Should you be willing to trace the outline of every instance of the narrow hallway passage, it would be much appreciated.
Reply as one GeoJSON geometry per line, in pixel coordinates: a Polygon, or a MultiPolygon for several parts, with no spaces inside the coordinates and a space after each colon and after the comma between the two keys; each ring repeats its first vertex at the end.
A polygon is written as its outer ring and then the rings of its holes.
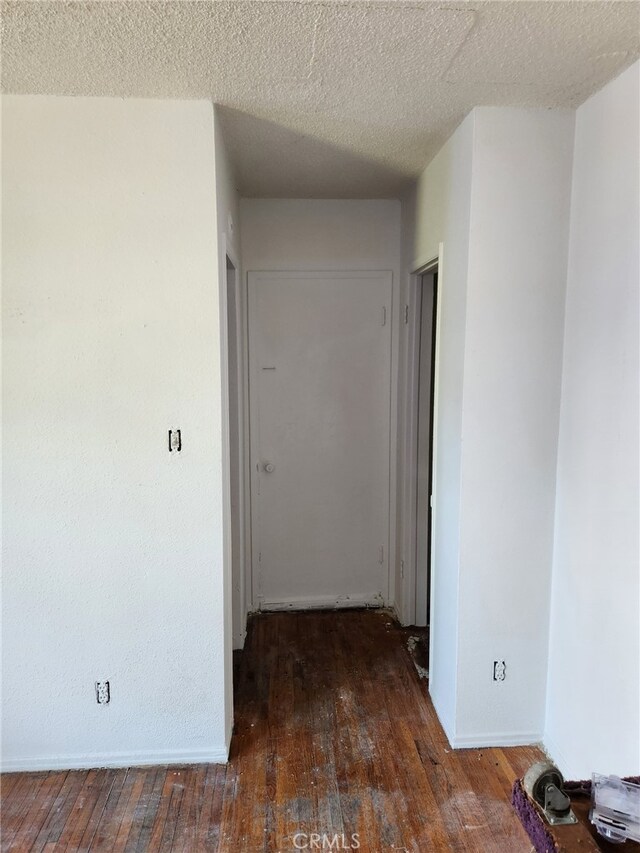
{"type": "Polygon", "coordinates": [[[236,723],[222,819],[221,850],[230,850],[224,839],[244,839],[247,851],[262,850],[287,851],[308,841],[312,833],[332,838],[337,834],[348,850],[356,834],[362,850],[374,853],[390,850],[424,851],[429,850],[528,851],[531,847],[509,803],[511,784],[541,754],[534,747],[451,751],[406,645],[410,631],[400,628],[385,611],[340,611],[336,612],[274,613],[254,616],[237,674],[236,723]]]}

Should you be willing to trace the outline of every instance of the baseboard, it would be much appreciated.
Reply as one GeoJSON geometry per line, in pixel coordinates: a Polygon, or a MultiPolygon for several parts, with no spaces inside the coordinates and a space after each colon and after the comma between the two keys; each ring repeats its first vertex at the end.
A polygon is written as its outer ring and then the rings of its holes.
{"type": "Polygon", "coordinates": [[[259,610],[265,611],[321,609],[335,608],[372,607],[381,608],[387,606],[379,594],[368,595],[332,596],[318,596],[307,598],[294,597],[286,598],[276,601],[261,601],[259,610]]]}
{"type": "Polygon", "coordinates": [[[540,732],[529,732],[517,733],[491,733],[479,735],[458,736],[451,739],[451,745],[454,749],[475,748],[510,747],[514,746],[537,745],[541,744],[542,736],[540,732]]]}
{"type": "Polygon", "coordinates": [[[222,747],[204,752],[195,752],[175,750],[152,752],[100,753],[85,755],[66,755],[19,759],[8,759],[0,761],[0,772],[5,773],[18,772],[107,768],[121,768],[160,765],[183,765],[209,763],[226,764],[228,759],[227,749],[222,747]]]}
{"type": "Polygon", "coordinates": [[[392,617],[403,627],[407,627],[403,625],[403,624],[398,611],[395,604],[386,605],[386,609],[391,612],[392,617]]]}
{"type": "Polygon", "coordinates": [[[243,631],[241,635],[233,635],[232,647],[233,651],[238,651],[243,649],[245,644],[246,636],[246,631],[243,631]]]}

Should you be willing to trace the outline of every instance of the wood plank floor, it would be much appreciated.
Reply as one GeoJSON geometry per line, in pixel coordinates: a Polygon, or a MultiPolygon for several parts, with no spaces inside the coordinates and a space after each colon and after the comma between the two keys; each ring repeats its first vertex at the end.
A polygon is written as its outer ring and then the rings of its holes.
{"type": "Polygon", "coordinates": [[[357,849],[370,853],[389,851],[472,851],[512,853],[532,848],[509,803],[510,785],[541,755],[535,747],[451,751],[406,646],[408,634],[383,611],[343,611],[307,613],[274,613],[254,617],[236,673],[236,724],[229,764],[62,772],[9,774],[2,779],[2,851],[218,851],[236,853],[322,849],[323,832],[328,836],[324,849],[357,849]]]}

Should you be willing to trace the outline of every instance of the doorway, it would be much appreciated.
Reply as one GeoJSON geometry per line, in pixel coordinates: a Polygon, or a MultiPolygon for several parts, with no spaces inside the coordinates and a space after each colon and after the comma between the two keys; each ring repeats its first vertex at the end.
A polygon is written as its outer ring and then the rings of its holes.
{"type": "Polygon", "coordinates": [[[244,411],[243,324],[241,288],[237,266],[227,254],[226,259],[226,290],[228,410],[230,530],[232,594],[232,627],[234,648],[241,648],[244,640],[246,617],[245,571],[244,498],[244,411]]]}
{"type": "Polygon", "coordinates": [[[430,605],[432,530],[433,456],[434,407],[437,289],[438,274],[437,268],[418,276],[419,330],[417,374],[416,523],[415,535],[416,571],[416,624],[429,626],[430,605]]]}
{"type": "Polygon", "coordinates": [[[439,259],[434,259],[430,264],[410,275],[406,309],[406,357],[403,380],[405,399],[404,416],[405,454],[403,460],[403,478],[404,482],[402,528],[403,560],[401,564],[402,598],[400,617],[403,625],[430,626],[433,538],[436,489],[434,459],[437,449],[437,379],[439,304],[438,299],[439,259]]]}
{"type": "Polygon", "coordinates": [[[376,605],[388,604],[389,560],[391,329],[392,274],[388,272],[252,272],[248,273],[251,451],[251,514],[253,566],[253,609],[268,609],[376,605]]]}

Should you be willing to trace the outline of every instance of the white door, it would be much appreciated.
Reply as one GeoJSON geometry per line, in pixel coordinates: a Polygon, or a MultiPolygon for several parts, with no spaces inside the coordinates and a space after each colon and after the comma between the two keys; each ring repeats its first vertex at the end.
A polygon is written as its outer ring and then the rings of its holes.
{"type": "Polygon", "coordinates": [[[343,273],[307,273],[249,272],[250,419],[251,433],[253,572],[253,606],[267,608],[384,603],[388,600],[389,473],[391,297],[392,276],[389,272],[343,273]]]}

